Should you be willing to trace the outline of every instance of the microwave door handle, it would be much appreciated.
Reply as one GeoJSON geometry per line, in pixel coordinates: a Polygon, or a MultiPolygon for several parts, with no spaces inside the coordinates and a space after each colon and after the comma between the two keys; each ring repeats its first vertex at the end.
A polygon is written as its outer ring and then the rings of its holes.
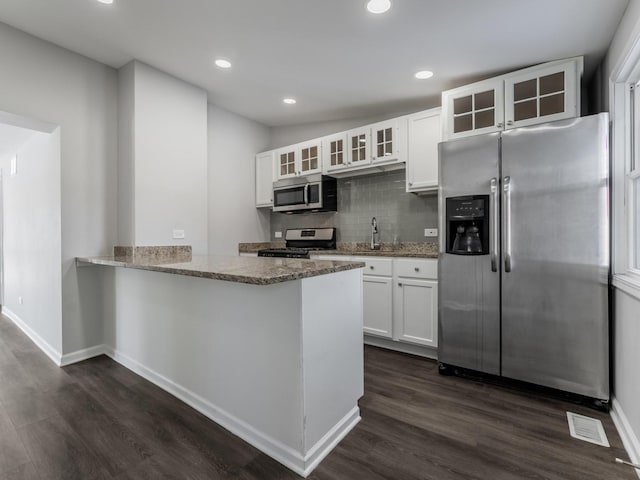
{"type": "Polygon", "coordinates": [[[504,200],[503,198],[504,218],[504,268],[505,272],[511,272],[512,268],[511,249],[511,180],[510,176],[505,176],[503,180],[503,192],[504,200]]]}
{"type": "Polygon", "coordinates": [[[304,203],[307,205],[309,204],[308,192],[309,184],[305,184],[303,194],[304,203]]]}
{"type": "Polygon", "coordinates": [[[497,272],[498,231],[498,180],[494,177],[490,182],[491,199],[490,200],[491,204],[490,213],[490,229],[492,238],[491,243],[491,250],[490,255],[492,272],[497,272]]]}

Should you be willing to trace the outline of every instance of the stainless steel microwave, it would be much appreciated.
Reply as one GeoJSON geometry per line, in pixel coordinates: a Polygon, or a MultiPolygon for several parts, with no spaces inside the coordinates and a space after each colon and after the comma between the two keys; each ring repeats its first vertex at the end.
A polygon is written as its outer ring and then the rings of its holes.
{"type": "Polygon", "coordinates": [[[337,211],[337,183],[335,178],[317,174],[306,176],[280,180],[274,183],[273,196],[273,211],[277,212],[292,213],[315,212],[337,211]]]}

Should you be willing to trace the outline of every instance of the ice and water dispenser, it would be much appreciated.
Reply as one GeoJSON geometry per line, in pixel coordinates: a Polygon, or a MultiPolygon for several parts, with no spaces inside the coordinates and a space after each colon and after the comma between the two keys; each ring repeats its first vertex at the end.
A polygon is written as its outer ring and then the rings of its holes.
{"type": "Polygon", "coordinates": [[[489,254],[489,231],[490,227],[489,216],[489,195],[476,195],[474,196],[452,197],[446,199],[446,253],[461,255],[482,255],[489,254]]]}

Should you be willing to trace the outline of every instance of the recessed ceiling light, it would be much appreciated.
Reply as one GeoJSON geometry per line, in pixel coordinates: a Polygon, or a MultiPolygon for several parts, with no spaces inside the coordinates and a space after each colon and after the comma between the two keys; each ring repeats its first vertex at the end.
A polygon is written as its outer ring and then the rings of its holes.
{"type": "Polygon", "coordinates": [[[424,70],[425,71],[420,71],[416,73],[415,74],[415,78],[420,80],[427,79],[431,78],[434,74],[432,71],[424,70]]]}
{"type": "Polygon", "coordinates": [[[100,3],[105,4],[112,4],[114,0],[96,0],[100,3]]]}
{"type": "Polygon", "coordinates": [[[231,64],[228,60],[222,59],[216,59],[215,61],[215,65],[221,68],[226,69],[231,68],[232,65],[231,64]]]}
{"type": "Polygon", "coordinates": [[[292,105],[297,103],[297,101],[295,99],[291,98],[284,98],[283,101],[286,104],[292,105]]]}
{"type": "Polygon", "coordinates": [[[370,0],[367,4],[367,8],[369,12],[376,14],[380,14],[388,11],[391,7],[391,0],[370,0]]]}

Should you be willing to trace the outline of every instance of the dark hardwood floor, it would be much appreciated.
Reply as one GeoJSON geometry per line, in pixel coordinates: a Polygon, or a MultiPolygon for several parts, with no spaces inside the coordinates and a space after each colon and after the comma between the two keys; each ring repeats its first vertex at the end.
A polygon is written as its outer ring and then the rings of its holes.
{"type": "MultiPolygon", "coordinates": [[[[435,362],[374,348],[365,348],[365,395],[360,401],[362,421],[319,466],[309,478],[316,480],[509,479],[637,479],[631,469],[614,463],[615,456],[628,459],[609,415],[550,398],[438,374],[435,362]],[[612,447],[604,448],[570,438],[566,420],[566,410],[601,418],[612,447]]],[[[118,479],[236,479],[249,480],[294,479],[301,478],[170,395],[104,356],[60,369],[53,365],[10,320],[0,317],[0,480],[19,479],[118,479]]]]}

